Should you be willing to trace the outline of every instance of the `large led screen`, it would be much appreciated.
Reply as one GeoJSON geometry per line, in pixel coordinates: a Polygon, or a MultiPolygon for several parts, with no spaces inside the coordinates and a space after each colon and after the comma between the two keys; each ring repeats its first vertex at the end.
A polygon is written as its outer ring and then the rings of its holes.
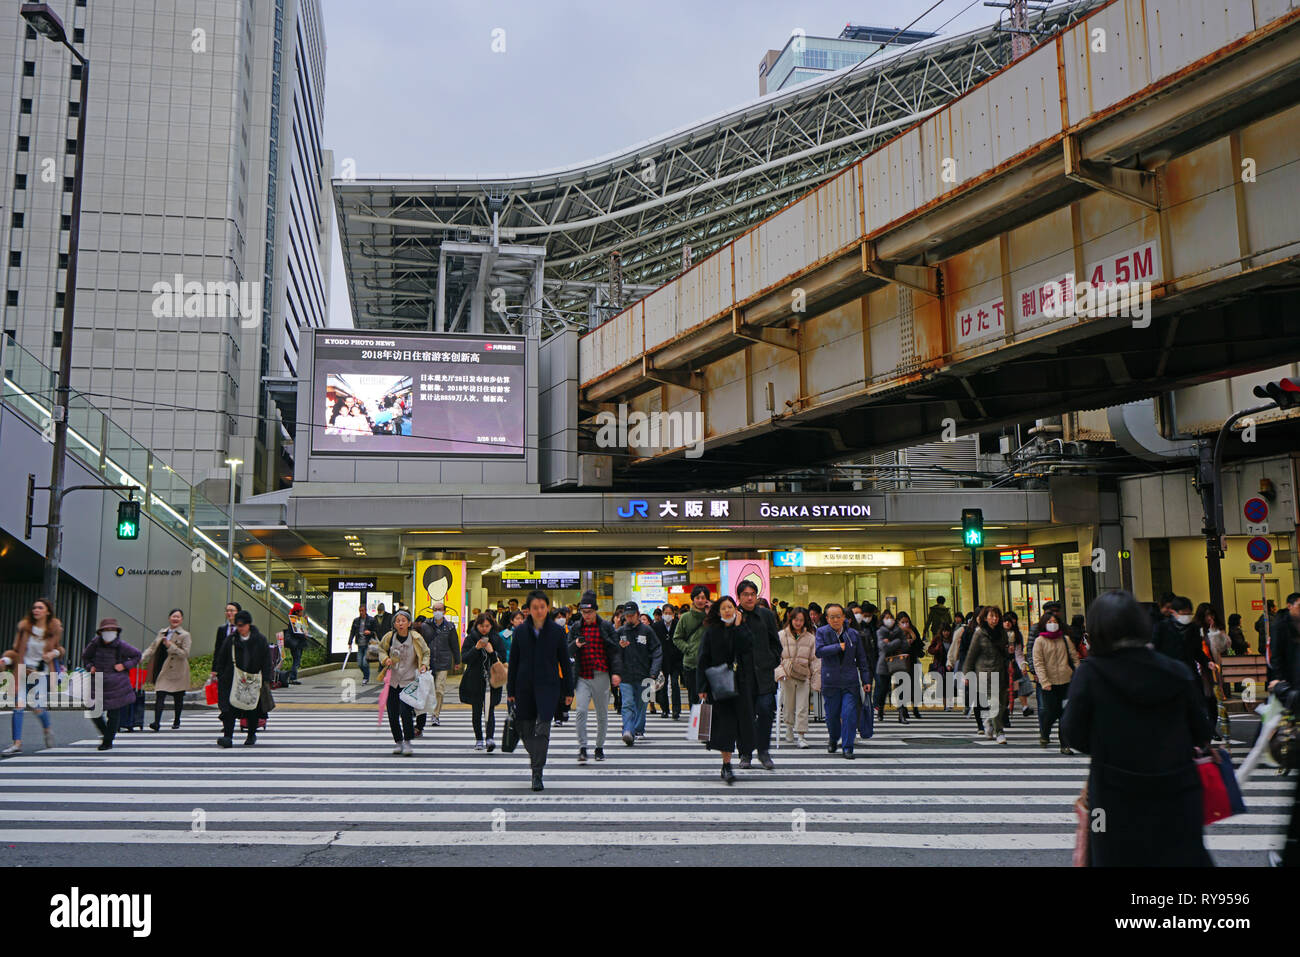
{"type": "Polygon", "coordinates": [[[383,333],[321,331],[316,335],[313,378],[312,453],[363,455],[390,453],[443,457],[523,458],[526,408],[525,341],[522,337],[427,334],[388,335],[383,333]]]}

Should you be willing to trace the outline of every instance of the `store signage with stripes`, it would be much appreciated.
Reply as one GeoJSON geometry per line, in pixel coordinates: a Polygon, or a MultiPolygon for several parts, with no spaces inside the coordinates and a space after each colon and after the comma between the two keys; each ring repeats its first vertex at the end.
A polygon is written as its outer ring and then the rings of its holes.
{"type": "Polygon", "coordinates": [[[1035,563],[1035,554],[1033,549],[1029,548],[1019,549],[1004,550],[999,552],[999,560],[1000,564],[1006,566],[1017,567],[1023,564],[1031,564],[1035,563]]]}

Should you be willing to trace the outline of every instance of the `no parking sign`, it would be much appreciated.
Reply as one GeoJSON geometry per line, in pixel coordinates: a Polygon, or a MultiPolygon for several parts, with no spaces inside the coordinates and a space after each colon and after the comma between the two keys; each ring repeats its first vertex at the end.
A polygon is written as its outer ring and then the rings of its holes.
{"type": "Polygon", "coordinates": [[[1271,556],[1272,547],[1267,538],[1257,536],[1248,541],[1246,547],[1246,552],[1249,558],[1255,562],[1264,562],[1271,556]]]}

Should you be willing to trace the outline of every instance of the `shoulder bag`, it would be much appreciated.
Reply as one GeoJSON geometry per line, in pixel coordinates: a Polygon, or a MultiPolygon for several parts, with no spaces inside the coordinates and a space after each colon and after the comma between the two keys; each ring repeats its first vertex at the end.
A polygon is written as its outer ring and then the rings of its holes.
{"type": "Polygon", "coordinates": [[[256,710],[261,699],[262,689],[262,680],[260,674],[246,672],[238,668],[233,642],[231,650],[233,673],[232,683],[229,695],[230,705],[232,709],[244,711],[252,711],[256,710]]]}
{"type": "Polygon", "coordinates": [[[738,697],[738,693],[736,688],[735,673],[736,666],[734,661],[719,664],[705,669],[705,676],[714,702],[725,701],[738,697]]]}

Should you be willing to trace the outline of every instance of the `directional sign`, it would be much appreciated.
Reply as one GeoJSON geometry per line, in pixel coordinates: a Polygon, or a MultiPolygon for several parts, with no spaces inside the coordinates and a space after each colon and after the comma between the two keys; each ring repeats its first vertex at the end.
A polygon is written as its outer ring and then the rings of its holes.
{"type": "Polygon", "coordinates": [[[1265,521],[1269,511],[1267,503],[1263,498],[1255,497],[1248,500],[1243,507],[1243,513],[1248,522],[1255,523],[1260,523],[1265,521]]]}
{"type": "Polygon", "coordinates": [[[1265,562],[1270,556],[1272,551],[1272,547],[1268,539],[1261,537],[1255,537],[1248,541],[1246,547],[1246,552],[1249,558],[1255,562],[1265,562]]]}
{"type": "MultiPolygon", "coordinates": [[[[1250,565],[1250,574],[1255,575],[1269,575],[1273,573],[1273,564],[1270,562],[1264,562],[1258,563],[1252,562],[1250,565]]],[[[1262,601],[1260,602],[1252,602],[1252,607],[1262,609],[1263,605],[1262,601]]]]}

